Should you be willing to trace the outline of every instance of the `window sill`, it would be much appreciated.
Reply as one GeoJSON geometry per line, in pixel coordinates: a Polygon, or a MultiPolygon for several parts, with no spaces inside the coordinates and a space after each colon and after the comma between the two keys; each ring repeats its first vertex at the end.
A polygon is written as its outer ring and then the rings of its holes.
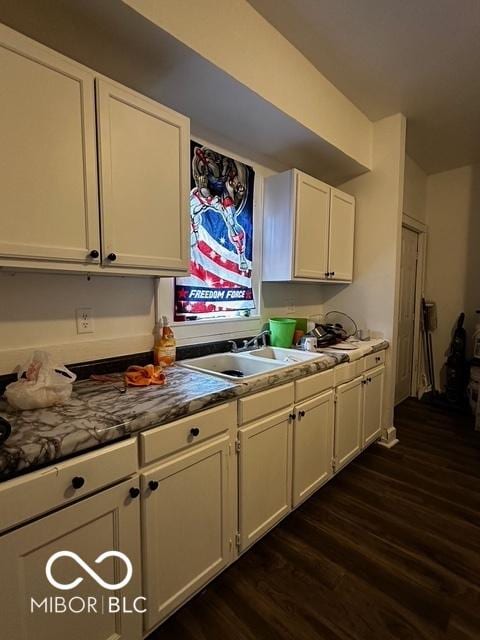
{"type": "Polygon", "coordinates": [[[172,322],[171,325],[173,329],[179,346],[200,343],[210,342],[213,340],[226,340],[236,338],[247,338],[260,332],[264,323],[260,316],[245,318],[229,318],[198,320],[187,322],[172,322]]]}

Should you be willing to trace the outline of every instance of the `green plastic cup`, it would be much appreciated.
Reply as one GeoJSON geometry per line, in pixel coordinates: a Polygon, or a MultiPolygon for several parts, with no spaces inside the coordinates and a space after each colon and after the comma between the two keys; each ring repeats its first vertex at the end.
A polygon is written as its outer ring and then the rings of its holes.
{"type": "Polygon", "coordinates": [[[296,319],[288,318],[269,318],[270,338],[271,346],[291,348],[292,345],[294,334],[296,327],[296,319]]]}

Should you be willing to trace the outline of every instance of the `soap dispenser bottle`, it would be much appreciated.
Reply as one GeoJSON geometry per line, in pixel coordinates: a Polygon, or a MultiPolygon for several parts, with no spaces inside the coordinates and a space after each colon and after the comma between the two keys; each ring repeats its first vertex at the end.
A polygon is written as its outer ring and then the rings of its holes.
{"type": "Polygon", "coordinates": [[[169,366],[174,364],[176,357],[176,340],[172,329],[169,325],[167,317],[163,315],[162,322],[156,324],[154,332],[155,336],[154,349],[154,361],[155,365],[169,366]]]}

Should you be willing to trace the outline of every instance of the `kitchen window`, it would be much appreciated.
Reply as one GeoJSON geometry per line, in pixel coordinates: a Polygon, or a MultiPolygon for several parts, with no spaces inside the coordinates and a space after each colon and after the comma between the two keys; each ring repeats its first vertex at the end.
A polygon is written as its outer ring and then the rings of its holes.
{"type": "Polygon", "coordinates": [[[261,328],[260,290],[261,240],[261,216],[263,200],[263,179],[266,174],[263,168],[202,141],[192,141],[191,145],[190,238],[191,253],[190,276],[172,279],[159,279],[157,292],[158,296],[157,312],[168,317],[174,326],[177,337],[187,343],[205,337],[216,335],[222,340],[233,335],[240,337],[251,335],[261,328]]]}

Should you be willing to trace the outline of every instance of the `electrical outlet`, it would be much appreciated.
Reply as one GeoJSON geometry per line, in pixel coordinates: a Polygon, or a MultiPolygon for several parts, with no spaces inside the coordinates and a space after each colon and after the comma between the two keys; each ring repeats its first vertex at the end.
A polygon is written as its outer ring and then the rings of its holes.
{"type": "Polygon", "coordinates": [[[291,314],[295,313],[296,309],[294,302],[292,300],[288,300],[290,301],[287,301],[287,314],[291,314]]]}
{"type": "Polygon", "coordinates": [[[92,308],[76,308],[76,313],[77,333],[80,334],[93,333],[94,331],[93,311],[92,308]]]}

